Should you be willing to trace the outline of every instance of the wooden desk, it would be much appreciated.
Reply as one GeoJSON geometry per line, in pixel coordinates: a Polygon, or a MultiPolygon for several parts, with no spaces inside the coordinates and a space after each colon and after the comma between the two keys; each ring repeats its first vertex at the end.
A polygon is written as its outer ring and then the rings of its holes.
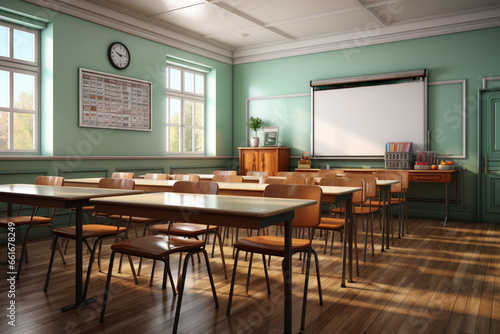
{"type": "MultiPolygon", "coordinates": [[[[48,186],[25,184],[11,184],[9,185],[0,185],[0,202],[15,203],[30,205],[63,208],[76,208],[76,260],[75,283],[75,303],[62,308],[63,311],[72,309],[87,303],[83,300],[82,281],[82,243],[82,222],[83,218],[82,207],[90,205],[90,198],[135,194],[139,194],[143,191],[109,189],[97,188],[65,187],[48,186]]],[[[96,301],[92,299],[88,302],[96,301]]]]}
{"type": "Polygon", "coordinates": [[[227,196],[192,194],[170,193],[152,193],[139,195],[111,197],[91,200],[91,203],[95,205],[97,211],[134,216],[144,216],[154,218],[226,226],[257,229],[273,225],[285,221],[285,249],[284,268],[285,289],[284,308],[285,316],[284,325],[285,333],[292,333],[292,297],[291,286],[292,282],[291,267],[291,257],[292,221],[295,209],[315,204],[317,201],[307,200],[227,196]]]}
{"type": "MultiPolygon", "coordinates": [[[[218,195],[241,196],[262,197],[265,189],[268,184],[250,183],[238,183],[218,182],[219,188],[218,195]]],[[[344,202],[346,212],[351,212],[352,202],[352,193],[363,189],[355,187],[320,186],[323,191],[322,202],[337,203],[344,202]]],[[[346,216],[346,234],[349,238],[344,238],[344,244],[347,240],[348,245],[347,252],[343,251],[343,265],[341,286],[345,287],[346,263],[347,259],[344,257],[347,255],[349,259],[348,273],[349,275],[348,280],[352,283],[352,248],[353,236],[352,221],[349,216],[346,216]]],[[[171,192],[173,185],[176,181],[170,180],[142,180],[136,179],[135,189],[142,190],[148,192],[171,192]]],[[[71,179],[65,180],[65,185],[88,187],[96,187],[100,178],[84,178],[82,179],[71,179]]]]}

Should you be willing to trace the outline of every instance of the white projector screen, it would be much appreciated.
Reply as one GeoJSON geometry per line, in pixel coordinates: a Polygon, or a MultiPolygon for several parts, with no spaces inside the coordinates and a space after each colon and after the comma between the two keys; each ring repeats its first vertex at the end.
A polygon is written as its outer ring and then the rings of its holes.
{"type": "Polygon", "coordinates": [[[424,150],[426,133],[426,96],[425,92],[426,86],[425,81],[414,82],[322,90],[313,91],[313,105],[312,154],[316,157],[363,157],[384,156],[385,146],[387,142],[412,142],[412,151],[424,150]]]}

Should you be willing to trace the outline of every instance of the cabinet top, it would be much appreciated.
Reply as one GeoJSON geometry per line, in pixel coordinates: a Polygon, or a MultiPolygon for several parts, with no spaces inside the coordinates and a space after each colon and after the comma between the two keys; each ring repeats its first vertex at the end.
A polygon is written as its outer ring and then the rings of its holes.
{"type": "Polygon", "coordinates": [[[239,150],[274,150],[278,149],[283,150],[290,150],[290,147],[238,147],[239,150]]]}

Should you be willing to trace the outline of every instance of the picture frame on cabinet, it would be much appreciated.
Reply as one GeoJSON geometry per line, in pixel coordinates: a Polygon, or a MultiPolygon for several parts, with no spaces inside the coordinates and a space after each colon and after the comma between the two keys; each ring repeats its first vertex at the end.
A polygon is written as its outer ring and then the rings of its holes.
{"type": "Polygon", "coordinates": [[[264,127],[263,132],[264,130],[264,142],[263,146],[266,147],[277,147],[278,145],[278,141],[279,127],[264,127]]]}

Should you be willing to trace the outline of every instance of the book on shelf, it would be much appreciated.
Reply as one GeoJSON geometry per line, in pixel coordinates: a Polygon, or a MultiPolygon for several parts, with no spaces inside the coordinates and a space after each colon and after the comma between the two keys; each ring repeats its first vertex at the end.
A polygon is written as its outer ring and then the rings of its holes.
{"type": "Polygon", "coordinates": [[[411,148],[412,144],[411,142],[391,142],[386,144],[386,152],[411,152],[411,148]]]}

